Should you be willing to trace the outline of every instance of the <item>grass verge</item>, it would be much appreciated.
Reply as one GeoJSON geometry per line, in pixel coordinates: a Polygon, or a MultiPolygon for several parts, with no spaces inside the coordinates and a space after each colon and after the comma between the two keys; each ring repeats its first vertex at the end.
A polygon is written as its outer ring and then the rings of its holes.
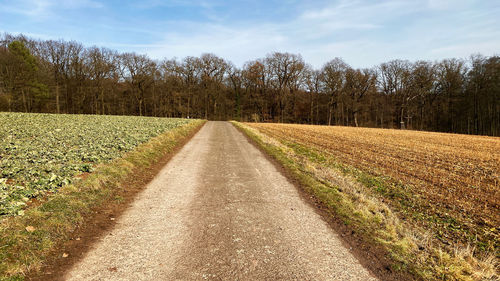
{"type": "Polygon", "coordinates": [[[306,192],[312,195],[337,218],[354,231],[367,243],[383,248],[392,262],[391,269],[396,272],[408,272],[417,279],[426,280],[498,280],[497,263],[495,256],[491,255],[478,258],[474,253],[474,249],[467,247],[453,249],[442,247],[429,231],[409,221],[403,221],[393,209],[394,203],[406,202],[412,195],[411,188],[402,184],[396,184],[382,177],[374,176],[357,169],[338,162],[333,156],[306,146],[284,140],[272,138],[254,129],[237,122],[232,123],[248,136],[267,153],[279,162],[300,185],[306,192]]]}
{"type": "Polygon", "coordinates": [[[185,125],[174,129],[156,137],[138,147],[120,158],[99,166],[85,178],[73,184],[65,186],[57,192],[25,211],[23,216],[7,217],[0,222],[0,280],[23,280],[26,273],[38,270],[54,249],[58,245],[68,239],[71,235],[87,218],[93,211],[119,197],[119,191],[127,188],[127,179],[134,174],[144,172],[152,165],[173,151],[200,128],[205,121],[197,120],[185,125]]]}

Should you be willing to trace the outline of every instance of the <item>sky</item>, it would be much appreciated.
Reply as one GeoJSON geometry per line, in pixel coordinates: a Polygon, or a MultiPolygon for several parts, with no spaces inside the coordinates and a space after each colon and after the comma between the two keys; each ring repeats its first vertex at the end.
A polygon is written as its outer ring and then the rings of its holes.
{"type": "Polygon", "coordinates": [[[148,55],[154,59],[177,58],[213,53],[231,61],[237,66],[241,66],[247,61],[263,57],[275,51],[301,54],[306,62],[317,68],[335,57],[340,57],[354,67],[370,67],[393,59],[424,60],[438,60],[452,57],[465,58],[478,53],[489,56],[500,54],[500,0],[340,0],[336,1],[310,0],[244,0],[238,1],[172,0],[168,1],[156,0],[0,0],[0,32],[25,35],[39,39],[55,39],[74,40],[89,46],[106,47],[123,52],[135,52],[148,55]]]}

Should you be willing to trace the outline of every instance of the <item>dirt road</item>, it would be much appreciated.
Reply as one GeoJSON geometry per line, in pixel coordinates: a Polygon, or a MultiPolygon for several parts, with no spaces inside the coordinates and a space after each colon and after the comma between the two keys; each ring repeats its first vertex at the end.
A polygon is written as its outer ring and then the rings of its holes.
{"type": "Polygon", "coordinates": [[[117,221],[116,227],[95,244],[93,248],[63,278],[70,280],[278,280],[376,280],[373,276],[357,261],[347,248],[343,246],[338,236],[311,206],[302,199],[297,190],[258,149],[248,142],[246,138],[228,122],[208,122],[200,131],[164,168],[117,221]]]}

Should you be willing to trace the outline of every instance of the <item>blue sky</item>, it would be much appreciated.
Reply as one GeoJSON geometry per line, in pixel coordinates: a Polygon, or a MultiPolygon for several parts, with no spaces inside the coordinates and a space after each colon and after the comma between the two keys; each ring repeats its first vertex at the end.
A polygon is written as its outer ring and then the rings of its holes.
{"type": "Polygon", "coordinates": [[[453,57],[465,58],[474,53],[487,55],[500,54],[500,0],[391,0],[383,1],[355,0],[351,1],[291,0],[278,1],[274,0],[223,1],[147,0],[140,1],[68,0],[0,0],[0,32],[21,33],[35,38],[75,40],[83,43],[87,46],[96,45],[123,51],[133,51],[146,54],[155,59],[190,56],[197,56],[205,52],[214,53],[227,59],[240,66],[246,61],[264,56],[272,51],[284,51],[301,54],[306,61],[317,68],[335,57],[341,57],[354,67],[370,67],[381,62],[399,58],[413,60],[421,59],[432,60],[453,57]]]}

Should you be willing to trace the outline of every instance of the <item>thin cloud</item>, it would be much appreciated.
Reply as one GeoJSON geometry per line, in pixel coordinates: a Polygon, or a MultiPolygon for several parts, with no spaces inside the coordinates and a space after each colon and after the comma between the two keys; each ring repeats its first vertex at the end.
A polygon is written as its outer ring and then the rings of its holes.
{"type": "Polygon", "coordinates": [[[6,13],[10,13],[23,15],[28,16],[35,16],[40,15],[46,12],[51,5],[51,1],[47,0],[42,0],[38,1],[32,0],[20,0],[22,1],[17,1],[9,3],[0,3],[0,9],[6,13]]]}
{"type": "Polygon", "coordinates": [[[92,0],[22,0],[18,1],[14,1],[10,3],[0,3],[0,8],[3,12],[24,15],[30,17],[47,17],[53,14],[55,9],[71,9],[90,8],[95,9],[104,7],[104,5],[100,2],[92,0]]]}
{"type": "Polygon", "coordinates": [[[158,0],[145,0],[143,1],[137,2],[129,4],[132,8],[147,9],[151,9],[161,7],[199,7],[209,9],[211,9],[220,5],[221,4],[216,1],[192,0],[194,1],[186,0],[172,0],[168,1],[158,0]]]}
{"type": "Polygon", "coordinates": [[[180,24],[170,23],[169,28],[174,31],[166,32],[162,39],[150,48],[140,48],[142,52],[150,54],[155,58],[170,57],[181,57],[209,52],[220,55],[240,65],[249,60],[264,56],[273,51],[284,51],[301,53],[305,59],[315,67],[321,67],[323,63],[337,56],[343,57],[347,61],[357,67],[368,67],[392,59],[400,58],[411,59],[438,59],[437,54],[444,56],[463,56],[465,51],[469,51],[480,52],[490,53],[493,45],[500,46],[498,40],[491,38],[491,32],[483,34],[477,31],[482,22],[457,27],[454,21],[447,22],[439,17],[410,20],[415,14],[422,13],[428,8],[425,2],[391,1],[368,3],[361,1],[342,1],[334,5],[306,10],[294,18],[280,22],[246,22],[242,24],[209,24],[191,21],[187,21],[180,24]],[[490,42],[478,44],[466,42],[469,36],[474,36],[477,40],[490,42]],[[450,40],[455,44],[455,48],[450,47],[450,40]],[[401,18],[408,19],[401,23],[401,18]]]}
{"type": "Polygon", "coordinates": [[[341,57],[356,67],[368,67],[392,59],[438,59],[442,57],[460,57],[479,52],[489,56],[500,47],[500,20],[497,16],[500,12],[500,3],[494,1],[460,0],[455,1],[447,0],[442,1],[420,0],[415,1],[399,0],[371,1],[367,0],[311,1],[291,0],[287,5],[275,0],[244,2],[232,2],[196,0],[192,1],[182,0],[161,1],[157,0],[129,1],[116,8],[95,0],[73,0],[67,1],[45,0],[22,0],[13,4],[0,4],[0,17],[15,10],[20,16],[15,17],[31,19],[15,24],[13,20],[0,21],[0,29],[19,31],[24,28],[23,33],[44,33],[48,36],[81,41],[87,45],[102,45],[122,51],[134,51],[147,54],[154,58],[195,56],[208,51],[232,61],[240,67],[246,61],[264,56],[274,51],[301,53],[305,60],[316,67],[335,57],[341,57]],[[84,13],[84,9],[95,9],[84,13]],[[30,24],[37,19],[37,25],[30,24]]]}

